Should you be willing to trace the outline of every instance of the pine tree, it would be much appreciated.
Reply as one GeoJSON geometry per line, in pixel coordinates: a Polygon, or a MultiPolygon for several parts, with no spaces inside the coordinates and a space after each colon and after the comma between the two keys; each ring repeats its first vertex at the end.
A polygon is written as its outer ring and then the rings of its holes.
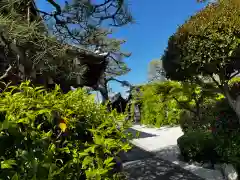
{"type": "Polygon", "coordinates": [[[46,12],[38,8],[32,0],[2,0],[0,3],[0,27],[0,47],[3,52],[0,57],[1,67],[0,72],[1,76],[1,80],[18,82],[26,79],[30,79],[36,84],[47,84],[51,81],[69,89],[71,85],[76,86],[92,86],[97,85],[100,75],[104,73],[110,61],[118,61],[123,63],[122,58],[116,59],[109,57],[113,54],[121,54],[121,56],[126,56],[119,51],[122,41],[108,38],[111,31],[103,28],[102,24],[110,23],[109,26],[122,26],[132,21],[132,18],[128,11],[124,1],[116,0],[111,0],[101,4],[95,4],[89,1],[75,0],[70,3],[66,2],[63,8],[53,0],[45,0],[49,3],[56,9],[52,12],[46,12]],[[105,53],[95,53],[97,49],[105,53]]]}

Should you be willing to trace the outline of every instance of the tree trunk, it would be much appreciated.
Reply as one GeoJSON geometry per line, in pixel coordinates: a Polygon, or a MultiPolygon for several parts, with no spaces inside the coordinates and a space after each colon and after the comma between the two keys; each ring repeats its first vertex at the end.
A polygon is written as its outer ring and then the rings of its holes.
{"type": "Polygon", "coordinates": [[[102,103],[104,104],[109,100],[107,88],[103,87],[100,87],[99,90],[102,96],[102,103]]]}
{"type": "Polygon", "coordinates": [[[94,88],[95,90],[99,91],[102,96],[102,103],[105,104],[109,99],[107,85],[107,81],[106,83],[105,79],[102,79],[98,85],[94,88]]]}

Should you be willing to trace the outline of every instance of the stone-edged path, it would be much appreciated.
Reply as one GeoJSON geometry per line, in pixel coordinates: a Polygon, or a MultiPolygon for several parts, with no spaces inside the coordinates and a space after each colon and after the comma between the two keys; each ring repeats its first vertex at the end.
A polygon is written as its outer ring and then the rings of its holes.
{"type": "Polygon", "coordinates": [[[188,164],[179,160],[178,158],[179,152],[177,145],[177,139],[183,134],[180,127],[165,127],[157,129],[155,128],[149,128],[139,125],[135,125],[128,131],[134,134],[140,132],[139,138],[134,138],[131,143],[136,146],[128,153],[122,155],[124,170],[128,180],[193,180],[224,180],[220,172],[216,170],[207,169],[193,165],[188,164]]]}

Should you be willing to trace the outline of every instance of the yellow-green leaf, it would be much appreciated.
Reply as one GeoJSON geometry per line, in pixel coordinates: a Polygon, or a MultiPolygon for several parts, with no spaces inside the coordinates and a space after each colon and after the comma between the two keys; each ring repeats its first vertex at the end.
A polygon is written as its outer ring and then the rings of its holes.
{"type": "Polygon", "coordinates": [[[15,161],[15,160],[10,159],[8,160],[1,161],[1,169],[8,169],[12,168],[13,165],[17,165],[15,161]]]}
{"type": "Polygon", "coordinates": [[[104,165],[108,165],[109,163],[113,161],[114,158],[112,157],[110,157],[105,160],[104,161],[104,165]]]}

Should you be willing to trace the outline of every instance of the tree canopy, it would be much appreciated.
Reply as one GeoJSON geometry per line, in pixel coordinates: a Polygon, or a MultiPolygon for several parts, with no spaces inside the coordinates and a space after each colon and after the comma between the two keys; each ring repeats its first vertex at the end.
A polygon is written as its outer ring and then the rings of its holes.
{"type": "Polygon", "coordinates": [[[108,37],[112,32],[108,29],[109,25],[114,27],[124,25],[132,21],[132,17],[128,11],[125,1],[112,0],[103,2],[101,5],[94,2],[77,0],[73,1],[66,1],[63,7],[55,1],[51,0],[45,0],[56,9],[52,12],[47,12],[37,7],[32,0],[16,0],[12,1],[4,0],[0,2],[1,8],[0,23],[2,27],[1,36],[1,47],[4,53],[1,57],[2,66],[1,67],[1,73],[4,78],[11,74],[15,74],[21,79],[32,79],[36,74],[47,77],[51,77],[55,83],[66,82],[70,85],[76,85],[77,78],[81,80],[80,85],[87,85],[91,86],[95,85],[98,81],[100,74],[106,71],[106,67],[113,61],[124,64],[123,58],[115,58],[117,54],[122,57],[129,56],[120,51],[120,46],[124,41],[108,37]],[[24,68],[24,72],[20,77],[18,73],[22,65],[24,68]]]}
{"type": "MultiPolygon", "coordinates": [[[[175,34],[169,38],[168,46],[163,57],[163,62],[164,68],[168,77],[175,80],[179,80],[183,81],[188,80],[193,80],[194,82],[203,83],[203,77],[210,77],[229,99],[228,81],[240,72],[239,54],[240,40],[240,1],[236,0],[226,0],[224,1],[219,1],[209,4],[202,10],[193,16],[181,26],[180,26],[175,34]]],[[[234,103],[230,100],[232,107],[235,107],[234,103]]]]}
{"type": "Polygon", "coordinates": [[[178,31],[169,39],[168,47],[163,57],[164,63],[164,67],[166,70],[168,76],[174,79],[183,79],[193,77],[193,75],[208,75],[217,74],[226,79],[230,79],[235,71],[239,71],[240,65],[237,60],[239,42],[240,20],[239,16],[240,12],[239,11],[240,5],[239,1],[230,0],[222,2],[209,4],[206,8],[190,18],[186,23],[179,27],[178,31]],[[176,71],[177,75],[173,75],[176,71]]]}
{"type": "MultiPolygon", "coordinates": [[[[131,55],[128,53],[121,52],[121,45],[126,41],[113,38],[110,38],[112,31],[106,28],[106,24],[111,27],[117,27],[125,25],[133,21],[131,14],[128,9],[126,2],[126,0],[109,0],[102,2],[97,2],[76,0],[70,3],[65,2],[65,6],[61,8],[61,6],[54,1],[50,0],[46,0],[57,10],[54,12],[45,12],[41,10],[37,10],[42,14],[45,20],[54,28],[50,28],[52,33],[63,41],[80,46],[92,51],[102,53],[107,53],[107,66],[103,77],[108,79],[125,74],[130,70],[123,61],[125,57],[129,57],[131,55]],[[54,26],[50,23],[53,22],[54,26]]],[[[94,72],[92,70],[91,77],[94,72]]]]}

